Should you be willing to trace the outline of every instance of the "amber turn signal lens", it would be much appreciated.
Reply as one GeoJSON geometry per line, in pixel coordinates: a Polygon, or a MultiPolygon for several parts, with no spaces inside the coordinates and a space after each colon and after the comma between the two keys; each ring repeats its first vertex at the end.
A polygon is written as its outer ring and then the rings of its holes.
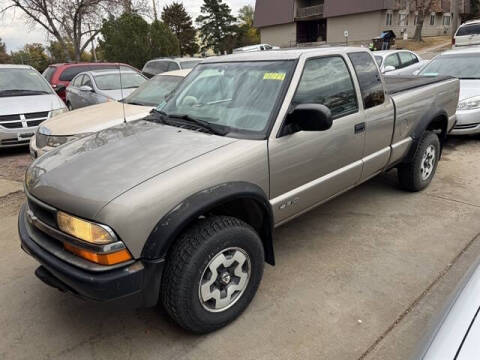
{"type": "Polygon", "coordinates": [[[121,263],[132,259],[131,255],[127,249],[123,249],[112,253],[104,254],[100,254],[83,249],[79,248],[68,243],[64,243],[64,248],[68,251],[82,258],[97,264],[104,265],[113,265],[121,263]]]}

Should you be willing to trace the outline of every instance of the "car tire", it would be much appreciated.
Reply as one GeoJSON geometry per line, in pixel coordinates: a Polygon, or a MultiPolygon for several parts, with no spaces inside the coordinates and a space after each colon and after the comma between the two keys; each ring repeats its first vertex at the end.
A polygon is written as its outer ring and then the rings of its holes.
{"type": "Polygon", "coordinates": [[[426,188],[431,182],[435,174],[439,159],[440,159],[441,145],[437,134],[430,131],[426,131],[417,146],[414,157],[411,162],[398,166],[398,176],[400,185],[403,189],[414,192],[420,191],[426,188]]]}
{"type": "Polygon", "coordinates": [[[175,322],[185,329],[194,333],[207,333],[222,328],[234,320],[247,308],[254,296],[259,286],[263,274],[264,264],[264,252],[263,245],[256,231],[250,226],[237,218],[224,216],[216,216],[199,220],[186,230],[173,245],[169,253],[162,278],[161,301],[165,309],[175,322]]]}
{"type": "Polygon", "coordinates": [[[70,102],[66,102],[68,103],[66,104],[69,111],[72,111],[73,109],[73,108],[70,102]]]}

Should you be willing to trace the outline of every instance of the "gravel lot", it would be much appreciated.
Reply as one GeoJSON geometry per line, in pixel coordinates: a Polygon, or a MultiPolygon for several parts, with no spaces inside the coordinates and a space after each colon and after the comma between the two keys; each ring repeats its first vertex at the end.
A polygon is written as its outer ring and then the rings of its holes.
{"type": "Polygon", "coordinates": [[[82,301],[44,285],[32,274],[38,264],[20,250],[16,227],[17,215],[23,196],[20,182],[30,159],[26,150],[4,151],[0,154],[0,352],[0,359],[207,359],[237,356],[247,359],[406,359],[411,355],[422,336],[429,331],[440,310],[467,270],[480,257],[480,195],[478,191],[480,184],[480,138],[452,138],[447,145],[435,179],[427,190],[416,195],[398,190],[395,172],[380,176],[278,229],[275,234],[278,266],[267,266],[258,294],[247,311],[230,326],[208,336],[193,336],[177,328],[160,309],[128,309],[82,301]]]}

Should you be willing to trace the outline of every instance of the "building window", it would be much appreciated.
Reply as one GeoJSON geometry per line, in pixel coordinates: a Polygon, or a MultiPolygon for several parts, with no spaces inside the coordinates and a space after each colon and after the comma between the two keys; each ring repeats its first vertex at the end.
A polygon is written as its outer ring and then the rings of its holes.
{"type": "Polygon", "coordinates": [[[418,14],[415,14],[414,19],[414,25],[416,26],[418,23],[418,14]]]}
{"type": "Polygon", "coordinates": [[[402,26],[408,26],[408,18],[407,14],[399,14],[399,25],[402,26]]]}
{"type": "Polygon", "coordinates": [[[446,26],[450,26],[451,24],[451,19],[450,15],[444,15],[443,20],[443,25],[446,26]]]}
{"type": "Polygon", "coordinates": [[[431,14],[430,17],[430,25],[433,26],[435,25],[435,16],[436,18],[435,14],[431,14]]]}
{"type": "Polygon", "coordinates": [[[386,17],[386,26],[390,26],[392,25],[392,21],[393,15],[391,12],[387,12],[386,17]]]}

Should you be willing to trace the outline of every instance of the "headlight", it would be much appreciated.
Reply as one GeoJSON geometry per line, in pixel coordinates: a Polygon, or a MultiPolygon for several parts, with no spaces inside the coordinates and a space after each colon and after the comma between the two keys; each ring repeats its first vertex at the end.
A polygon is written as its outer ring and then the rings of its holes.
{"type": "Polygon", "coordinates": [[[117,240],[113,232],[108,227],[90,222],[67,214],[60,211],[57,214],[57,221],[59,229],[72,236],[90,243],[101,245],[111,243],[117,240]]]}
{"type": "Polygon", "coordinates": [[[57,110],[52,110],[50,113],[50,118],[54,117],[55,116],[59,115],[68,111],[68,109],[64,107],[65,108],[55,109],[57,110]]]}
{"type": "Polygon", "coordinates": [[[480,96],[475,96],[477,97],[472,97],[459,102],[457,110],[470,110],[479,109],[480,107],[480,96]]]}
{"type": "Polygon", "coordinates": [[[71,136],[47,136],[47,145],[51,147],[57,147],[66,143],[70,141],[75,139],[75,137],[71,136]]]}

